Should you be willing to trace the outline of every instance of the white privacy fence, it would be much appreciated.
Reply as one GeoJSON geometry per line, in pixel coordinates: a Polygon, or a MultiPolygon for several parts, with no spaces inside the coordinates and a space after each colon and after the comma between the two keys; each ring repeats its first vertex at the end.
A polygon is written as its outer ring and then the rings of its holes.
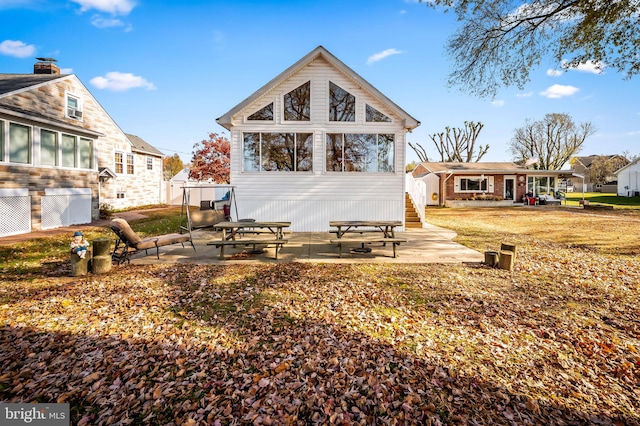
{"type": "Polygon", "coordinates": [[[189,197],[189,204],[192,206],[200,206],[200,202],[206,200],[221,200],[230,187],[229,186],[213,187],[212,183],[204,182],[180,181],[172,181],[166,182],[166,186],[167,196],[166,195],[167,204],[172,205],[182,205],[183,201],[183,188],[188,185],[189,197]]]}
{"type": "Polygon", "coordinates": [[[45,195],[41,197],[42,229],[44,230],[77,224],[85,224],[91,222],[91,188],[45,188],[45,195]]]}

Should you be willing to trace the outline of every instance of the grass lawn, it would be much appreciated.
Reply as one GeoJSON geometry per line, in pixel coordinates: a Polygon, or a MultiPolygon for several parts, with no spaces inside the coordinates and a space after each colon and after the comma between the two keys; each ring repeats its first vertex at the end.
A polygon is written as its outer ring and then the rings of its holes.
{"type": "MultiPolygon", "coordinates": [[[[573,209],[515,207],[507,209],[428,209],[428,222],[457,230],[460,242],[478,250],[496,250],[504,240],[518,245],[514,271],[491,269],[481,265],[416,265],[382,264],[354,265],[285,263],[274,265],[168,265],[115,267],[108,275],[71,278],[54,250],[47,261],[15,261],[17,250],[5,252],[0,274],[0,402],[69,402],[73,424],[174,424],[178,425],[263,424],[569,425],[573,424],[640,425],[640,279],[639,244],[640,211],[594,213],[573,209]]],[[[68,245],[66,241],[38,243],[45,247],[68,245]]]]}
{"type": "MultiPolygon", "coordinates": [[[[600,193],[594,192],[592,193],[584,193],[584,199],[589,200],[590,204],[605,205],[613,206],[617,209],[627,208],[634,209],[640,209],[640,197],[623,197],[613,193],[600,193]]],[[[566,194],[567,206],[578,206],[581,199],[583,199],[583,193],[579,192],[570,192],[566,194]]]]}

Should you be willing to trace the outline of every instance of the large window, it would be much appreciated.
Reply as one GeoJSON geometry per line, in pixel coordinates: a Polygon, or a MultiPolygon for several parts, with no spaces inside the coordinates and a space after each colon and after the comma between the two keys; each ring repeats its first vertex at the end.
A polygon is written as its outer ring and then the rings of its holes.
{"type": "Polygon", "coordinates": [[[80,138],[79,147],[79,156],[80,162],[79,167],[89,169],[93,167],[93,141],[89,139],[84,138],[80,138]]]}
{"type": "Polygon", "coordinates": [[[74,136],[63,134],[61,141],[61,165],[64,167],[76,167],[77,143],[77,138],[74,136]]]}
{"type": "Polygon", "coordinates": [[[4,121],[0,121],[0,162],[4,162],[5,161],[4,154],[4,137],[5,139],[4,130],[4,121]]]}
{"type": "Polygon", "coordinates": [[[557,189],[556,186],[556,176],[528,176],[528,190],[533,191],[534,195],[542,195],[549,194],[553,195],[557,189]]]}
{"type": "Polygon", "coordinates": [[[9,130],[9,161],[17,163],[25,163],[27,164],[31,162],[31,129],[30,127],[14,123],[10,123],[9,130]]]}
{"type": "Polygon", "coordinates": [[[467,191],[487,191],[488,187],[488,182],[487,178],[460,178],[460,189],[462,192],[467,191]]]}
{"type": "Polygon", "coordinates": [[[326,134],[326,171],[354,172],[394,172],[394,157],[395,147],[393,134],[326,134]]]}
{"type": "Polygon", "coordinates": [[[454,179],[454,192],[458,193],[462,193],[466,192],[470,193],[477,192],[493,192],[494,188],[494,176],[487,176],[481,175],[479,176],[456,176],[454,179]]]}
{"type": "Polygon", "coordinates": [[[248,172],[271,171],[312,171],[313,133],[246,133],[242,136],[244,140],[243,153],[243,171],[248,172]]]}
{"type": "Polygon", "coordinates": [[[58,133],[56,132],[46,130],[42,129],[40,133],[40,142],[41,152],[40,156],[42,165],[57,166],[58,164],[58,133]]]}
{"type": "Polygon", "coordinates": [[[310,121],[310,105],[311,101],[310,82],[307,82],[288,93],[284,95],[283,101],[284,103],[284,121],[310,121]]]}
{"type": "Polygon", "coordinates": [[[330,99],[329,104],[329,121],[338,121],[351,122],[355,121],[355,97],[348,92],[331,82],[329,84],[329,95],[330,99]]]}

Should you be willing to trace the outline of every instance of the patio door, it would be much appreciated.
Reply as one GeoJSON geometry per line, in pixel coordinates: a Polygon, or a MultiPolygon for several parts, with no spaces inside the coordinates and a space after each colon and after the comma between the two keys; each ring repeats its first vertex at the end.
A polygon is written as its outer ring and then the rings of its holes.
{"type": "Polygon", "coordinates": [[[505,177],[504,182],[504,199],[506,200],[510,200],[514,201],[515,199],[515,178],[513,177],[505,177]]]}

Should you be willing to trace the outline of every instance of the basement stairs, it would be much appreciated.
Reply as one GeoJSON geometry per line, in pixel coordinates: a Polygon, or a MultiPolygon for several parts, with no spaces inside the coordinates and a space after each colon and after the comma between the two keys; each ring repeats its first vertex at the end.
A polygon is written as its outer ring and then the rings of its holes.
{"type": "Polygon", "coordinates": [[[405,228],[421,228],[422,226],[419,216],[408,193],[405,193],[405,228]]]}

